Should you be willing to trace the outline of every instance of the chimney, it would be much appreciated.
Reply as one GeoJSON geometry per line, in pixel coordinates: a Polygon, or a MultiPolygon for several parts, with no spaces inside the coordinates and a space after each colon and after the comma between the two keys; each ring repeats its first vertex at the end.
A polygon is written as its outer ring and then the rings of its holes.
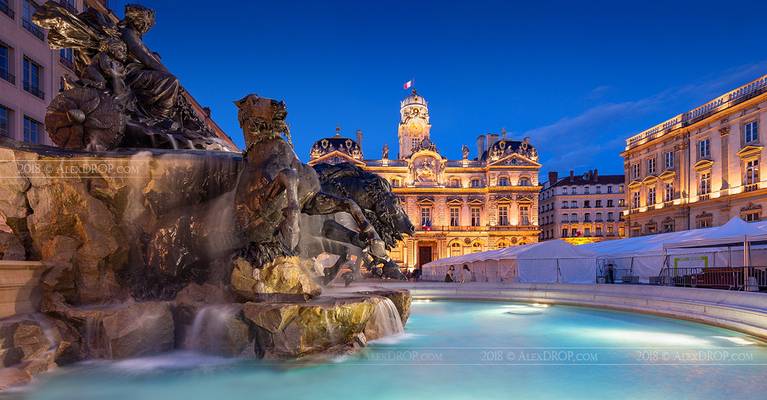
{"type": "Polygon", "coordinates": [[[362,149],[362,145],[363,133],[361,129],[358,129],[356,132],[356,140],[358,145],[360,149],[362,149]]]}
{"type": "Polygon", "coordinates": [[[502,128],[501,131],[501,140],[506,140],[507,138],[507,132],[505,128],[502,128]]]}
{"type": "Polygon", "coordinates": [[[574,170],[570,170],[570,182],[574,182],[574,170]]]}
{"type": "Polygon", "coordinates": [[[480,159],[485,150],[485,143],[486,139],[485,135],[479,135],[476,140],[477,150],[477,160],[481,160],[480,159]]]}
{"type": "Polygon", "coordinates": [[[593,169],[592,178],[594,182],[598,182],[598,171],[595,167],[594,171],[593,169]]]}
{"type": "Polygon", "coordinates": [[[499,135],[494,133],[491,133],[487,135],[488,139],[487,145],[487,149],[491,148],[493,144],[495,144],[497,141],[498,143],[499,135]]]}
{"type": "Polygon", "coordinates": [[[557,182],[558,178],[558,172],[556,171],[549,171],[548,174],[549,186],[552,186],[557,182]]]}

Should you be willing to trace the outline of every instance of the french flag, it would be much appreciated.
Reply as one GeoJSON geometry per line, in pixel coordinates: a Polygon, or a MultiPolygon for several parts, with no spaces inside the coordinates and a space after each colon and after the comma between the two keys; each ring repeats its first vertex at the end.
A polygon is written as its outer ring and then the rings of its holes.
{"type": "Polygon", "coordinates": [[[405,90],[410,89],[413,85],[414,80],[410,80],[406,82],[405,82],[403,86],[404,91],[405,90]]]}

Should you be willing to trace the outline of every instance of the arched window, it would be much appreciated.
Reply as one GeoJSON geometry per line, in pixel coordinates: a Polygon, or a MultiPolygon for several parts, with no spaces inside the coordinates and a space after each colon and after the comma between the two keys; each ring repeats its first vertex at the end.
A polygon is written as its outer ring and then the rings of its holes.
{"type": "Polygon", "coordinates": [[[527,177],[520,177],[518,185],[521,186],[532,186],[531,180],[527,177]]]}
{"type": "Polygon", "coordinates": [[[457,241],[456,241],[450,244],[450,256],[457,256],[462,255],[461,244],[457,241]]]}
{"type": "Polygon", "coordinates": [[[504,177],[499,177],[498,182],[498,186],[509,186],[509,181],[508,177],[502,176],[504,177]]]}
{"type": "Polygon", "coordinates": [[[482,244],[479,242],[474,242],[472,245],[472,251],[473,253],[477,253],[482,251],[482,244]]]}

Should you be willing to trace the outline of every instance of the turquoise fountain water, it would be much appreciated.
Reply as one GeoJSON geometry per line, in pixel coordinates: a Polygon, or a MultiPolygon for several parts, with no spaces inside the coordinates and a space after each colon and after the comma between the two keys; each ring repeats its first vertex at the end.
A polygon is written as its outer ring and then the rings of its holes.
{"type": "Polygon", "coordinates": [[[66,368],[42,378],[21,395],[33,399],[140,399],[144,400],[195,399],[340,399],[353,398],[376,399],[581,399],[758,398],[767,392],[767,346],[754,338],[735,332],[699,324],[651,316],[574,307],[487,302],[416,302],[404,334],[373,343],[362,353],[317,365],[276,362],[231,360],[188,353],[180,353],[116,362],[92,362],[66,368]]]}

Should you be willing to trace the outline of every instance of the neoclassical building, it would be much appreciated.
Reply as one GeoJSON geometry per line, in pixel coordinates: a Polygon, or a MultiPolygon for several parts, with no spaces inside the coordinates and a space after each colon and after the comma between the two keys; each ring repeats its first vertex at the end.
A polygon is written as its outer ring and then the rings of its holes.
{"type": "Polygon", "coordinates": [[[627,229],[630,236],[634,236],[722,225],[736,215],[749,222],[761,220],[767,207],[767,184],[761,173],[761,159],[766,157],[764,129],[767,124],[767,74],[718,97],[694,109],[678,115],[627,139],[623,153],[626,182],[626,202],[628,209],[624,211],[627,229]]]}
{"type": "Polygon", "coordinates": [[[351,162],[380,175],[389,181],[401,200],[417,230],[415,236],[407,239],[391,252],[392,258],[408,268],[419,266],[434,259],[528,243],[537,242],[539,233],[538,220],[538,172],[540,168],[537,152],[528,139],[514,140],[506,137],[506,133],[481,135],[476,140],[476,156],[471,159],[469,146],[462,145],[462,159],[450,160],[441,154],[431,138],[431,126],[427,100],[414,91],[401,102],[396,156],[385,144],[379,159],[364,157],[361,131],[357,131],[355,139],[344,137],[337,128],[335,136],[323,138],[315,142],[310,152],[309,164],[351,162]]]}
{"type": "Polygon", "coordinates": [[[559,177],[557,172],[552,171],[548,172],[548,181],[543,183],[540,196],[539,209],[541,232],[540,240],[562,239],[572,244],[582,244],[625,237],[625,231],[623,214],[624,204],[624,175],[601,175],[595,168],[577,176],[572,169],[569,176],[559,177]]]}

